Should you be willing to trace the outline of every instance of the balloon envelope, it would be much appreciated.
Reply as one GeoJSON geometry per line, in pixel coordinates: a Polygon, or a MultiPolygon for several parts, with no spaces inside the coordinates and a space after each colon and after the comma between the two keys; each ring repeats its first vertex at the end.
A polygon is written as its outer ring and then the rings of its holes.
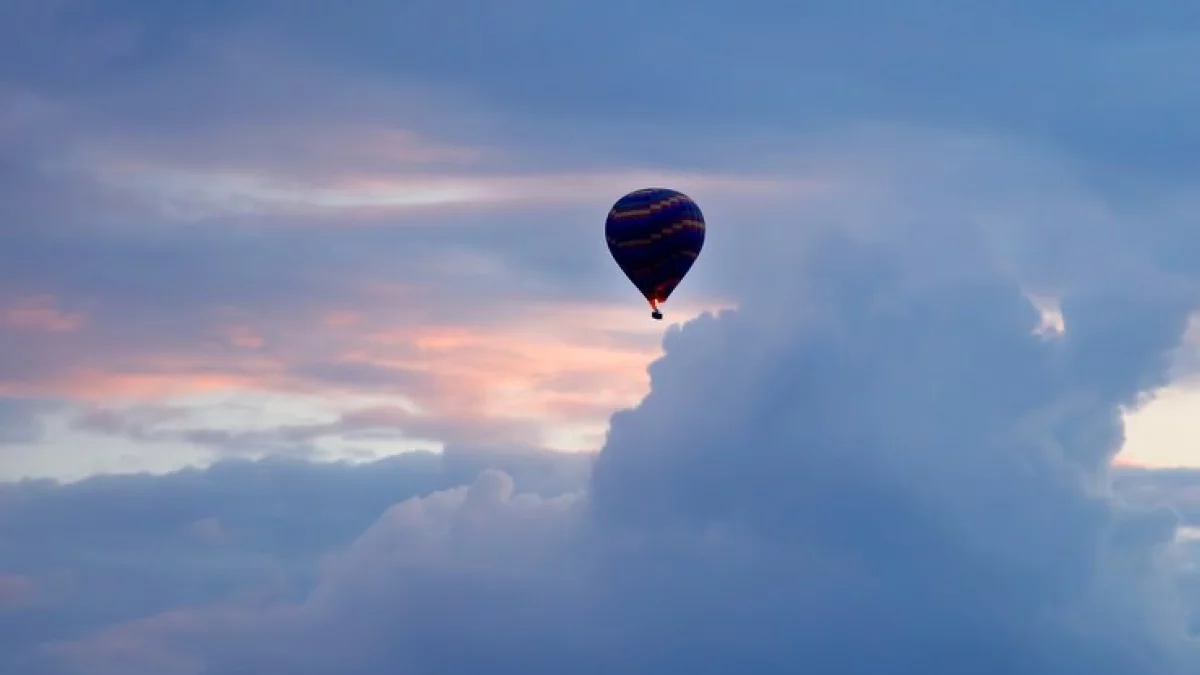
{"type": "Polygon", "coordinates": [[[609,212],[606,223],[606,237],[610,252],[620,268],[654,308],[669,297],[691,268],[703,247],[706,225],[700,209],[692,199],[680,192],[664,188],[646,188],[629,193],[617,201],[609,212]]]}

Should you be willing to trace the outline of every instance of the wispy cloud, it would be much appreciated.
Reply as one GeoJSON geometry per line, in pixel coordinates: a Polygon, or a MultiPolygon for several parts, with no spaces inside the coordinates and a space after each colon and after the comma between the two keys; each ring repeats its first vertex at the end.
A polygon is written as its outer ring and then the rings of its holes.
{"type": "Polygon", "coordinates": [[[6,311],[4,317],[5,322],[13,328],[54,333],[70,332],[77,329],[84,321],[83,314],[66,312],[56,307],[53,298],[45,297],[37,297],[20,301],[6,311]]]}

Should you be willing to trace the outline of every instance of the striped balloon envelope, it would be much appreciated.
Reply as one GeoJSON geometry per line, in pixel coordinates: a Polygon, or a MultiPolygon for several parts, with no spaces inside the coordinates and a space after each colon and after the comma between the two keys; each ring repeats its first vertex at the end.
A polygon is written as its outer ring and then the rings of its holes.
{"type": "Polygon", "coordinates": [[[606,238],[610,252],[620,268],[651,305],[653,318],[662,319],[660,304],[666,301],[694,264],[703,246],[706,226],[701,210],[693,200],[681,192],[664,188],[645,188],[629,193],[617,201],[609,212],[606,223],[606,238]]]}

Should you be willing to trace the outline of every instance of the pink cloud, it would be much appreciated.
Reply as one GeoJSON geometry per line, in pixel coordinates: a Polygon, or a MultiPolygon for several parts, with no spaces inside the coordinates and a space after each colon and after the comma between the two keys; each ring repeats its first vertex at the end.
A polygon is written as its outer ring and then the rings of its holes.
{"type": "MultiPolygon", "coordinates": [[[[406,413],[402,428],[436,430],[434,438],[491,437],[523,442],[546,442],[545,437],[530,439],[527,434],[531,426],[545,434],[554,429],[601,427],[614,410],[632,405],[644,395],[648,384],[647,365],[661,353],[659,325],[647,321],[643,314],[623,307],[532,305],[518,311],[510,323],[476,326],[453,325],[385,326],[354,330],[354,337],[338,355],[340,362],[422,376],[416,382],[396,388],[419,406],[422,417],[406,413]]],[[[678,315],[689,316],[698,312],[697,308],[675,307],[678,315]]]]}
{"type": "Polygon", "coordinates": [[[466,414],[504,414],[534,417],[557,416],[556,403],[573,395],[554,385],[567,375],[573,380],[570,391],[587,391],[589,398],[603,406],[633,402],[644,388],[646,380],[645,367],[659,352],[656,334],[646,331],[640,344],[608,345],[602,336],[588,334],[599,325],[594,319],[576,327],[539,323],[537,331],[530,331],[522,324],[471,328],[459,326],[428,326],[367,332],[348,357],[366,363],[405,368],[427,373],[435,384],[424,401],[439,411],[466,414]]]}
{"type": "Polygon", "coordinates": [[[237,171],[206,171],[149,167],[142,171],[127,170],[109,179],[115,186],[191,219],[233,214],[300,217],[338,214],[337,224],[367,222],[404,213],[426,216],[432,213],[476,212],[481,209],[557,207],[611,201],[614,196],[646,184],[669,184],[694,193],[742,195],[789,195],[823,191],[825,186],[810,180],[760,176],[687,174],[653,171],[629,171],[516,175],[467,173],[396,172],[373,175],[342,174],[300,180],[286,175],[237,171]]]}
{"type": "Polygon", "coordinates": [[[343,310],[337,310],[326,313],[322,321],[323,325],[328,328],[343,328],[355,325],[361,322],[363,317],[360,313],[343,310]]]}
{"type": "Polygon", "coordinates": [[[3,316],[5,324],[14,328],[53,333],[64,333],[76,331],[85,321],[84,314],[65,311],[56,306],[55,299],[49,296],[37,296],[20,301],[6,311],[3,316]]]}
{"type": "Polygon", "coordinates": [[[238,373],[208,372],[188,372],[182,370],[134,373],[108,371],[99,366],[84,366],[62,374],[30,382],[0,382],[0,395],[63,397],[80,401],[107,402],[115,398],[136,401],[149,401],[193,394],[253,388],[258,379],[238,373]]]}
{"type": "Polygon", "coordinates": [[[265,339],[260,333],[249,327],[245,326],[229,326],[219,331],[223,340],[229,345],[240,349],[249,350],[256,350],[262,348],[265,344],[265,339]]]}
{"type": "MultiPolygon", "coordinates": [[[[672,184],[685,190],[711,194],[760,196],[767,194],[795,195],[826,190],[828,179],[774,174],[749,175],[699,172],[670,172],[641,167],[595,170],[516,172],[513,165],[523,149],[499,144],[463,143],[418,132],[410,123],[414,106],[442,107],[430,92],[396,91],[394,86],[379,88],[369,81],[350,82],[305,70],[272,72],[271,87],[300,95],[310,104],[312,87],[345,93],[331,100],[352,100],[379,112],[378,118],[346,121],[344,114],[319,114],[324,104],[265,118],[245,116],[202,127],[193,133],[164,136],[140,128],[113,129],[89,139],[73,139],[68,164],[137,204],[191,218],[233,214],[319,216],[336,211],[338,223],[353,222],[353,216],[374,217],[411,211],[426,215],[431,211],[604,203],[629,190],[649,184],[672,184]]],[[[225,45],[212,63],[222,74],[212,82],[226,92],[243,90],[253,99],[262,90],[264,79],[250,78],[243,53],[253,52],[255,61],[281,66],[249,45],[225,45]]],[[[439,110],[439,118],[456,114],[448,110],[439,110]]]]}
{"type": "Polygon", "coordinates": [[[190,219],[221,215],[288,216],[285,222],[337,213],[334,223],[343,224],[403,214],[460,213],[483,209],[556,207],[609,201],[633,188],[651,184],[669,184],[697,194],[750,196],[814,194],[829,191],[829,178],[783,174],[754,175],[665,171],[634,167],[630,168],[543,173],[515,172],[502,163],[510,153],[502,148],[455,144],[427,138],[409,129],[364,123],[350,127],[311,123],[272,124],[221,129],[219,138],[196,137],[197,147],[173,147],[171,139],[142,139],[128,135],[75,148],[73,164],[106,187],[126,196],[135,204],[190,219]]]}
{"type": "MultiPolygon", "coordinates": [[[[416,410],[386,425],[411,438],[454,443],[558,444],[561,449],[583,449],[613,411],[635,404],[649,386],[645,367],[660,354],[662,324],[648,320],[645,313],[627,305],[611,306],[573,303],[533,303],[514,307],[511,313],[470,324],[422,324],[421,304],[409,288],[379,289],[403,311],[388,312],[319,308],[305,315],[256,319],[251,313],[230,309],[217,312],[214,327],[195,339],[125,352],[88,354],[85,342],[65,357],[61,369],[31,380],[0,382],[0,394],[65,398],[92,405],[171,405],[171,399],[210,393],[250,391],[325,397],[331,401],[362,396],[393,396],[416,405],[416,410]]],[[[699,307],[675,306],[672,315],[684,318],[699,312],[699,307]]],[[[349,433],[351,429],[332,429],[332,434],[349,433]]]]}

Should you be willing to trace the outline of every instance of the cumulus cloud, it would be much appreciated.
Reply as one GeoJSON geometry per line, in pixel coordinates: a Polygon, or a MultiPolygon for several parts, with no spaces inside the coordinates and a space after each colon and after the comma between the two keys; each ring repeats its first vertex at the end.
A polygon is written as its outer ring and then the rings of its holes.
{"type": "Polygon", "coordinates": [[[637,407],[615,415],[584,492],[526,495],[505,472],[486,471],[471,484],[399,502],[321,563],[308,592],[264,601],[232,597],[212,605],[152,614],[80,637],[43,643],[34,661],[49,672],[330,673],[545,671],[702,672],[819,670],[823,672],[1190,673],[1200,664],[1181,581],[1176,510],[1154,503],[1124,503],[1114,497],[1109,464],[1121,446],[1123,408],[1170,377],[1169,354],[1183,337],[1190,308],[1187,294],[1153,297],[1162,279],[1133,277],[1121,285],[1060,269],[1063,335],[1039,334],[1042,315],[1015,273],[982,244],[975,248],[956,240],[965,262],[877,228],[851,228],[852,235],[796,235],[791,249],[746,273],[746,286],[768,290],[743,297],[739,309],[705,316],[667,334],[664,356],[650,367],[651,391],[637,407]]]}
{"type": "Polygon", "coordinates": [[[551,454],[518,448],[474,448],[453,446],[440,455],[414,453],[361,465],[307,463],[293,460],[225,461],[204,470],[191,469],[163,476],[137,475],[99,477],[64,485],[45,480],[0,484],[0,671],[19,673],[18,662],[33,645],[72,637],[183,606],[204,605],[222,597],[248,603],[272,603],[309,594],[327,553],[350,544],[392,503],[469,483],[484,469],[499,468],[523,491],[550,497],[582,488],[592,459],[588,456],[551,454]]]}

